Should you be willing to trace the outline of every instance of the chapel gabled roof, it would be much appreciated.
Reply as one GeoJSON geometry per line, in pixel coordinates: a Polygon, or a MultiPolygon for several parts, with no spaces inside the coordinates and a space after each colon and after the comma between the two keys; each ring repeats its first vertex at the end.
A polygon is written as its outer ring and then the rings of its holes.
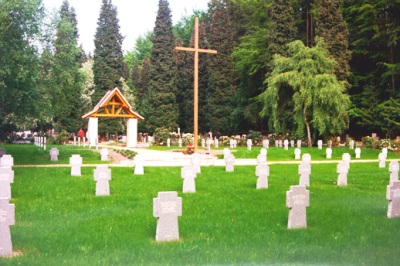
{"type": "Polygon", "coordinates": [[[114,88],[113,90],[109,90],[97,104],[92,111],[82,116],[82,118],[98,117],[117,118],[135,118],[139,120],[145,119],[140,115],[133,111],[131,106],[118,88],[114,88]]]}

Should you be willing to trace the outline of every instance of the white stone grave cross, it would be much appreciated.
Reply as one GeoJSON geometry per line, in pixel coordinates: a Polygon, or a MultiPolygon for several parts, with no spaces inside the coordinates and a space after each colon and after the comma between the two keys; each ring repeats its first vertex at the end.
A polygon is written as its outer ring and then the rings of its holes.
{"type": "Polygon", "coordinates": [[[156,237],[156,242],[163,241],[170,241],[179,240],[179,236],[178,217],[182,215],[182,198],[177,196],[177,192],[173,191],[174,192],[158,192],[158,198],[153,198],[153,216],[157,218],[156,237]]]}
{"type": "Polygon", "coordinates": [[[143,175],[144,173],[144,157],[142,155],[138,154],[134,156],[134,174],[137,175],[143,175]]]}
{"type": "Polygon", "coordinates": [[[46,150],[46,148],[47,140],[45,136],[44,139],[44,146],[43,144],[44,150],[46,150]]]}
{"type": "Polygon", "coordinates": [[[311,164],[309,163],[303,162],[299,164],[298,169],[298,173],[300,176],[299,185],[302,185],[308,187],[310,186],[310,179],[309,177],[311,173],[311,164]]]}
{"type": "Polygon", "coordinates": [[[204,137],[201,141],[201,144],[202,148],[205,148],[205,141],[204,137]]]}
{"type": "Polygon", "coordinates": [[[382,149],[382,153],[384,154],[385,158],[387,158],[388,150],[388,149],[389,148],[385,147],[383,148],[382,149]]]}
{"type": "Polygon", "coordinates": [[[12,244],[10,226],[14,225],[15,223],[15,205],[13,204],[9,204],[9,199],[5,198],[0,198],[0,257],[13,255],[12,254],[12,244]]]}
{"type": "Polygon", "coordinates": [[[11,183],[13,183],[14,179],[14,171],[10,169],[12,168],[6,167],[0,167],[0,198],[4,198],[11,199],[11,183]]]}
{"type": "Polygon", "coordinates": [[[171,141],[169,137],[167,140],[167,147],[170,147],[171,141]]]}
{"type": "Polygon", "coordinates": [[[100,154],[101,152],[101,161],[108,161],[109,152],[107,148],[102,148],[100,154]]]}
{"type": "Polygon", "coordinates": [[[265,155],[266,157],[267,153],[267,149],[265,148],[261,148],[260,151],[260,155],[265,155]]]}
{"type": "Polygon", "coordinates": [[[380,152],[378,156],[379,164],[379,168],[385,168],[386,162],[386,156],[385,154],[381,152],[381,154],[380,152]]]}
{"type": "Polygon", "coordinates": [[[392,218],[399,217],[400,215],[400,181],[394,181],[392,184],[387,186],[386,199],[389,201],[387,215],[388,218],[392,218]]]}
{"type": "Polygon", "coordinates": [[[227,154],[228,156],[230,154],[230,150],[228,148],[224,148],[223,152],[224,156],[224,160],[227,154]]]}
{"type": "Polygon", "coordinates": [[[328,147],[326,150],[326,157],[327,159],[331,159],[332,157],[332,148],[328,147]]]}
{"type": "Polygon", "coordinates": [[[234,148],[234,139],[231,138],[230,141],[230,147],[231,149],[234,148]]]}
{"type": "Polygon", "coordinates": [[[207,150],[210,151],[211,149],[211,140],[212,139],[208,138],[206,143],[207,145],[207,150]]]}
{"type": "Polygon", "coordinates": [[[257,180],[256,189],[261,189],[268,188],[268,177],[270,173],[270,171],[269,166],[265,163],[261,163],[256,166],[256,172],[257,180]]]}
{"type": "Polygon", "coordinates": [[[72,155],[69,162],[71,166],[71,176],[81,176],[81,172],[82,158],[80,155],[72,155]]]}
{"type": "Polygon", "coordinates": [[[257,164],[265,163],[267,162],[267,158],[266,155],[264,155],[260,153],[257,157],[257,164]]]}
{"type": "Polygon", "coordinates": [[[295,156],[296,161],[297,160],[300,159],[301,151],[301,149],[299,148],[295,148],[294,152],[295,156]]]}
{"type": "Polygon", "coordinates": [[[354,149],[354,144],[355,144],[354,140],[350,140],[349,143],[349,147],[350,149],[354,149]]]}
{"type": "Polygon", "coordinates": [[[94,171],[94,179],[96,182],[96,196],[108,196],[110,195],[110,191],[109,180],[111,180],[111,169],[109,169],[107,165],[98,165],[94,171]]]}
{"type": "Polygon", "coordinates": [[[253,140],[249,139],[247,141],[247,150],[251,150],[252,148],[252,141],[253,140]]]}
{"type": "Polygon", "coordinates": [[[318,149],[322,149],[323,141],[321,140],[319,140],[317,141],[318,149]]]}
{"type": "Polygon", "coordinates": [[[4,154],[6,155],[3,155],[0,159],[0,167],[5,167],[12,168],[12,167],[14,164],[13,157],[10,155],[4,154]]]}
{"type": "Polygon", "coordinates": [[[269,140],[268,139],[264,139],[263,142],[263,148],[264,148],[268,149],[269,147],[269,140]]]}
{"type": "Polygon", "coordinates": [[[291,140],[290,143],[291,147],[294,148],[295,144],[294,140],[291,140]]]}
{"type": "Polygon", "coordinates": [[[289,210],[288,225],[288,229],[306,228],[307,226],[306,212],[306,208],[309,207],[309,192],[305,186],[298,185],[296,186],[290,186],[290,191],[286,191],[286,205],[289,210]]]}
{"type": "Polygon", "coordinates": [[[348,168],[349,169],[350,169],[350,165],[351,157],[349,153],[346,153],[342,154],[342,161],[345,162],[348,168]]]}
{"type": "Polygon", "coordinates": [[[342,161],[337,165],[337,171],[338,175],[337,184],[339,186],[347,186],[347,178],[348,170],[349,170],[346,163],[342,161]]]}
{"type": "Polygon", "coordinates": [[[191,156],[191,163],[194,167],[196,171],[196,173],[201,173],[201,158],[199,154],[195,153],[191,156]]]}
{"type": "Polygon", "coordinates": [[[278,141],[278,147],[282,147],[283,145],[283,143],[281,139],[279,140],[278,141]]]}
{"type": "Polygon", "coordinates": [[[179,138],[178,143],[178,145],[181,149],[182,145],[182,138],[179,138]]]}
{"type": "Polygon", "coordinates": [[[389,163],[390,179],[390,184],[391,184],[396,181],[399,181],[398,175],[399,171],[399,162],[394,160],[393,160],[389,163]]]}
{"type": "Polygon", "coordinates": [[[302,140],[297,140],[297,148],[301,148],[302,142],[302,140]]]}
{"type": "Polygon", "coordinates": [[[359,159],[361,154],[361,150],[358,146],[356,149],[355,147],[355,158],[359,159]]]}
{"type": "Polygon", "coordinates": [[[50,161],[58,161],[59,150],[56,148],[51,148],[49,154],[50,152],[50,161]]]}
{"type": "Polygon", "coordinates": [[[75,147],[76,143],[76,136],[74,136],[73,139],[73,144],[75,147]]]}
{"type": "Polygon", "coordinates": [[[181,168],[181,177],[183,180],[183,187],[182,192],[185,193],[194,193],[196,192],[195,181],[196,175],[196,171],[193,165],[186,165],[181,168]]]}
{"type": "Polygon", "coordinates": [[[214,144],[215,148],[219,148],[219,141],[217,137],[215,137],[214,144]]]}
{"type": "Polygon", "coordinates": [[[226,172],[234,172],[234,170],[235,156],[232,154],[228,154],[230,155],[225,156],[226,170],[226,172]]]}
{"type": "Polygon", "coordinates": [[[78,136],[78,145],[80,148],[81,144],[81,137],[78,136]]]}
{"type": "Polygon", "coordinates": [[[288,150],[289,144],[289,143],[288,139],[285,139],[283,143],[284,145],[284,149],[287,150],[288,150]]]}

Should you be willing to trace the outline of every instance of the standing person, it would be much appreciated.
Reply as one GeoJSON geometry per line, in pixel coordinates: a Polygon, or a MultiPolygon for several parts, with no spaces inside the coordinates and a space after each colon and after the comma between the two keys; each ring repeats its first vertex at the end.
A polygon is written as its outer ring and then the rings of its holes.
{"type": "Polygon", "coordinates": [[[78,132],[78,135],[82,140],[85,136],[85,134],[83,130],[82,129],[81,127],[78,132]]]}

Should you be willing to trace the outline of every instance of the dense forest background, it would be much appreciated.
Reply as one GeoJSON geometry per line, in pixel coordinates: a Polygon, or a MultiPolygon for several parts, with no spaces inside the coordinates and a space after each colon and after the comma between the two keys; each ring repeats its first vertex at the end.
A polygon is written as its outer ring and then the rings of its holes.
{"type": "MultiPolygon", "coordinates": [[[[103,0],[94,42],[95,48],[93,54],[87,54],[78,44],[78,22],[73,7],[65,0],[58,13],[50,15],[45,11],[40,0],[0,0],[2,8],[0,12],[0,132],[3,139],[16,130],[46,131],[51,128],[61,131],[75,132],[81,127],[85,128],[87,122],[80,117],[92,109],[108,89],[118,86],[136,111],[146,118],[139,123],[139,131],[153,134],[157,128],[165,127],[172,131],[193,132],[193,53],[174,50],[176,46],[193,47],[193,33],[194,17],[200,17],[200,48],[217,50],[218,54],[200,54],[199,69],[199,133],[211,131],[223,135],[246,133],[250,130],[304,138],[308,135],[316,138],[347,134],[357,139],[374,132],[383,138],[400,136],[400,50],[398,41],[400,34],[400,0],[323,0],[210,0],[207,11],[195,11],[173,26],[168,0],[159,0],[159,7],[154,29],[137,39],[135,47],[123,54],[121,47],[124,38],[119,31],[118,11],[111,0],[103,0]]],[[[99,125],[99,132],[125,132],[123,120],[104,120],[99,125]]]]}

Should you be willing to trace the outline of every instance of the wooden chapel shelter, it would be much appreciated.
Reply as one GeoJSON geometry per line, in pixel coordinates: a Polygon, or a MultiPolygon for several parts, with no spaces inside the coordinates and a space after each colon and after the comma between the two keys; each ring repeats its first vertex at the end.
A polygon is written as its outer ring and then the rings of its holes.
{"type": "Polygon", "coordinates": [[[137,121],[144,119],[141,115],[133,111],[131,106],[118,88],[114,88],[113,90],[109,90],[97,104],[92,111],[82,116],[82,118],[89,118],[88,127],[88,132],[89,144],[94,146],[98,140],[98,118],[127,118],[127,136],[126,147],[135,147],[137,144],[137,121]]]}

